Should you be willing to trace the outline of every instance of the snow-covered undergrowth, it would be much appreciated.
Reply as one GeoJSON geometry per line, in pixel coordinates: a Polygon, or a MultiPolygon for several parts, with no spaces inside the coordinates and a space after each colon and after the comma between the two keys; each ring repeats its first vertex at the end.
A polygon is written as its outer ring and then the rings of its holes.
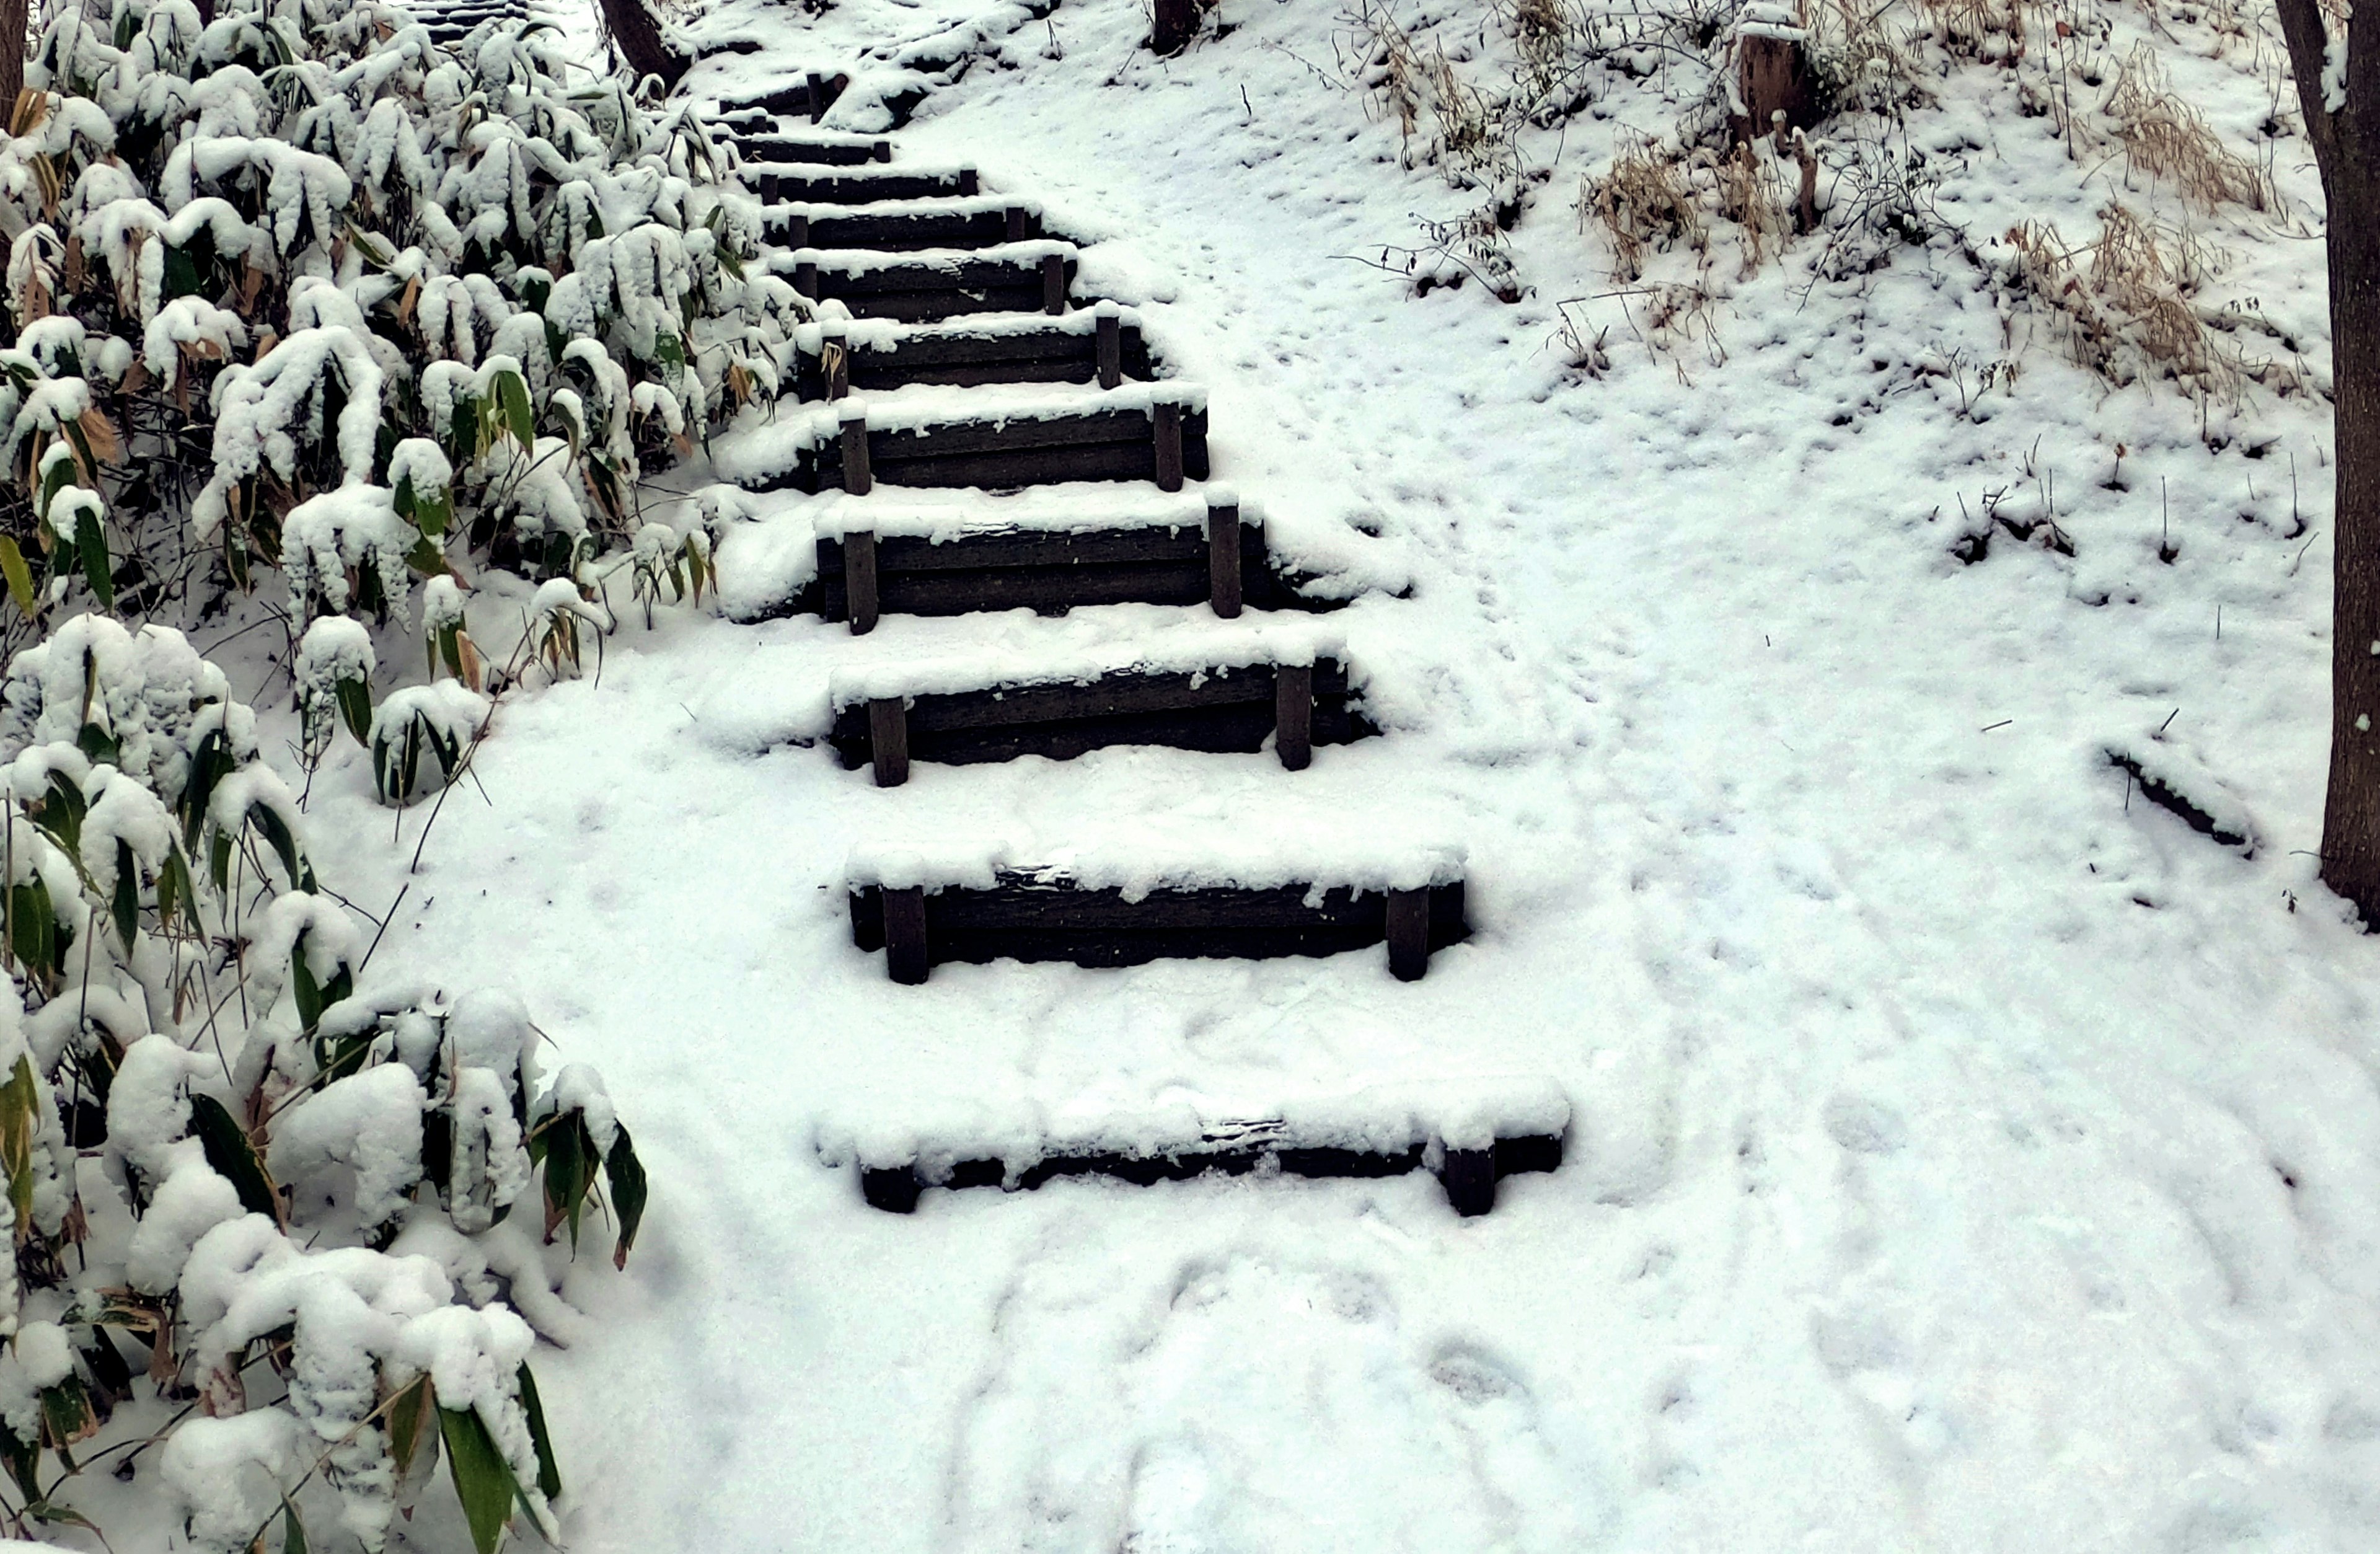
{"type": "Polygon", "coordinates": [[[7,986],[0,1003],[0,1159],[14,1213],[12,1256],[0,1284],[0,1439],[11,1528],[106,1525],[100,1499],[130,1506],[140,1537],[176,1525],[187,1548],[245,1550],[265,1533],[325,1547],[333,1526],[367,1549],[383,1548],[443,1452],[474,1543],[492,1549],[516,1509],[548,1532],[561,1479],[528,1363],[538,1327],[567,1332],[531,1211],[506,1217],[542,1196],[545,1237],[565,1223],[574,1248],[600,1172],[624,1263],[646,1194],[634,1149],[593,1071],[571,1066],[540,1086],[537,1029],[514,1000],[382,982],[357,989],[370,950],[338,898],[322,890],[291,791],[259,756],[256,716],[178,632],[82,614],[15,660],[0,695],[0,748],[5,748],[7,986]],[[102,1465],[126,1471],[141,1491],[86,1494],[102,1465]]]}
{"type": "Polygon", "coordinates": [[[584,1232],[624,1264],[644,1214],[643,1167],[595,1071],[574,1063],[540,1078],[541,1032],[517,1001],[415,958],[398,977],[365,974],[386,922],[350,904],[350,838],[313,848],[304,791],[327,759],[369,771],[373,802],[398,809],[462,780],[506,695],[577,674],[623,594],[645,607],[701,597],[713,577],[701,526],[648,522],[638,486],[741,410],[765,413],[803,307],[783,283],[744,269],[759,221],[698,117],[654,111],[573,61],[548,29],[492,22],[449,55],[399,9],[314,0],[234,0],[203,19],[185,0],[53,9],[0,154],[12,346],[0,353],[0,566],[13,600],[0,709],[6,918],[0,926],[0,1166],[14,1209],[13,1258],[0,1282],[0,1530],[121,1548],[494,1548],[513,1526],[553,1536],[561,1472],[528,1361],[533,1344],[582,1330],[560,1290],[584,1232]],[[289,710],[252,711],[231,681],[255,672],[289,710]],[[232,650],[202,653],[176,628],[213,621],[232,650]]]}
{"type": "MultiPolygon", "coordinates": [[[[0,152],[0,227],[11,237],[7,299],[19,333],[0,386],[8,464],[35,472],[10,523],[10,584],[28,619],[78,594],[136,616],[214,613],[263,565],[280,565],[298,625],[319,613],[405,614],[417,578],[443,577],[474,556],[512,573],[572,579],[597,552],[627,545],[642,526],[637,482],[744,407],[771,402],[788,331],[806,312],[783,280],[744,270],[760,219],[698,118],[644,109],[619,86],[577,70],[540,28],[492,23],[448,55],[399,10],[312,0],[250,0],[204,25],[185,0],[125,0],[109,10],[67,7],[43,33],[14,139],[0,152]]],[[[698,535],[668,537],[682,555],[703,552],[698,535]]]]}

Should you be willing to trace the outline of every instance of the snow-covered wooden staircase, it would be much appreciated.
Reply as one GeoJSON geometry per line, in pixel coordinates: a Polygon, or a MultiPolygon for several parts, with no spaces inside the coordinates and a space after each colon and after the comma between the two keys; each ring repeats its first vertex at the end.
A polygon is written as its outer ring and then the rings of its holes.
{"type": "MultiPolygon", "coordinates": [[[[748,185],[763,198],[772,268],[818,308],[797,340],[796,403],[713,445],[718,472],[754,492],[805,492],[817,551],[810,580],[755,614],[813,612],[867,635],[885,614],[952,615],[1140,602],[1183,610],[1183,629],[1129,650],[996,664],[963,654],[856,668],[832,677],[829,746],[887,788],[908,782],[912,764],[1059,759],[1121,743],[1275,755],[1293,773],[1323,747],[1378,734],[1362,710],[1363,671],[1315,613],[1338,601],[1309,595],[1270,547],[1260,511],[1208,480],[1205,390],[1165,375],[1132,310],[1084,290],[1079,253],[1028,199],[986,191],[974,167],[902,164],[888,140],[812,130],[832,79],[814,75],[726,104],[748,185]]],[[[1378,946],[1396,978],[1422,978],[1434,953],[1467,936],[1463,849],[1439,839],[1234,853],[1231,841],[1153,866],[1147,847],[1072,847],[1059,859],[1010,856],[996,841],[942,838],[856,848],[844,873],[853,939],[901,983],[923,983],[940,963],[1050,960],[1122,967],[1166,957],[1329,956],[1378,946]]],[[[1559,1164],[1568,1104],[1533,1090],[1518,1101],[1489,1086],[1459,1118],[1411,1104],[1351,1127],[1329,1111],[1220,1125],[1120,1122],[1114,1134],[996,1146],[893,1140],[850,1152],[871,1204],[905,1212],[922,1186],[1034,1185],[1056,1176],[1098,1172],[1137,1182],[1273,1168],[1304,1174],[1381,1175],[1425,1167],[1439,1172],[1462,1213],[1486,1212],[1500,1175],[1559,1164]]]]}

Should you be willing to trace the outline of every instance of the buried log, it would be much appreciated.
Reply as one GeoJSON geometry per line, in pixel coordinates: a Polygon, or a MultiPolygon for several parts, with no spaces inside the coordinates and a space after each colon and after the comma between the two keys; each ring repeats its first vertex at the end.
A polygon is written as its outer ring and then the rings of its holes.
{"type": "Polygon", "coordinates": [[[2223,846],[2242,849],[2247,856],[2254,856],[2255,845],[2252,832],[2242,820],[2220,819],[2125,750],[2110,748],[2104,751],[2110,765],[2121,769],[2144,799],[2176,816],[2195,832],[2223,846]]]}

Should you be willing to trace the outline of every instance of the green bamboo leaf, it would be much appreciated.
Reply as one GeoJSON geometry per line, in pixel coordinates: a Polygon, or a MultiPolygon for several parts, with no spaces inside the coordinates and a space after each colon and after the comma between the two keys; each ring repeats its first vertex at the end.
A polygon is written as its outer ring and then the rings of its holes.
{"type": "Polygon", "coordinates": [[[53,1448],[60,1450],[97,1433],[100,1422],[80,1377],[70,1374],[58,1384],[42,1390],[39,1395],[45,1439],[53,1448]]]}
{"type": "Polygon", "coordinates": [[[278,1220],[277,1200],[270,1180],[249,1138],[220,1103],[203,1093],[190,1096],[191,1128],[199,1136],[208,1166],[232,1184],[245,1210],[278,1220]]]}
{"type": "Polygon", "coordinates": [[[326,1003],[323,992],[314,977],[306,951],[305,941],[308,936],[302,932],[291,949],[291,983],[302,1030],[310,1033],[318,1026],[326,1003]]]}
{"type": "Polygon", "coordinates": [[[613,1209],[618,1220],[619,1232],[613,1260],[616,1268],[624,1269],[647,1205],[648,1188],[646,1174],[635,1152],[626,1126],[617,1126],[614,1139],[605,1159],[605,1171],[613,1209]]]}
{"type": "Polygon", "coordinates": [[[28,882],[12,888],[9,913],[11,920],[11,947],[18,961],[45,971],[57,967],[60,957],[56,945],[57,928],[51,899],[45,882],[37,876],[28,882]]]}
{"type": "Polygon", "coordinates": [[[113,610],[115,599],[108,551],[103,525],[98,514],[86,506],[79,515],[76,540],[76,546],[86,582],[103,609],[113,610]]]}
{"type": "Polygon", "coordinates": [[[309,1554],[309,1544],[294,1503],[285,1500],[285,1528],[283,1554],[309,1554]]]}
{"type": "Polygon", "coordinates": [[[212,792],[231,765],[222,730],[216,727],[202,735],[193,758],[182,797],[184,826],[183,847],[195,851],[200,829],[207,814],[212,792]]]}
{"type": "Polygon", "coordinates": [[[128,955],[133,953],[138,933],[140,915],[140,884],[138,868],[128,842],[119,836],[116,845],[116,877],[111,903],[114,921],[128,955]]]}
{"type": "Polygon", "coordinates": [[[539,1463],[538,1485],[540,1492],[551,1502],[562,1494],[561,1477],[533,1374],[525,1360],[517,1370],[517,1383],[539,1463]]]}
{"type": "Polygon", "coordinates": [[[469,1525],[477,1554],[495,1554],[518,1491],[511,1470],[475,1410],[451,1410],[441,1405],[438,1412],[450,1475],[469,1525]]]}
{"type": "Polygon", "coordinates": [[[205,931],[199,911],[196,889],[188,859],[179,846],[172,846],[160,878],[160,920],[171,918],[175,904],[178,904],[193,938],[204,941],[205,931]]]}
{"type": "Polygon", "coordinates": [[[593,1147],[585,1125],[583,1111],[576,1109],[551,1120],[537,1135],[544,1165],[543,1181],[546,1203],[546,1235],[550,1241],[554,1227],[567,1221],[573,1250],[577,1249],[583,1205],[592,1182],[595,1166],[593,1147]]]}
{"type": "Polygon", "coordinates": [[[400,1479],[412,1474],[417,1453],[426,1447],[433,1462],[437,1451],[438,1431],[430,1427],[434,1402],[430,1378],[425,1374],[400,1390],[391,1402],[390,1422],[391,1453],[400,1479]]]}
{"type": "Polygon", "coordinates": [[[369,742],[371,719],[371,706],[369,686],[362,678],[347,677],[340,680],[335,686],[334,695],[344,722],[359,744],[369,742]]]}
{"type": "Polygon", "coordinates": [[[279,814],[261,802],[250,806],[248,819],[264,837],[278,856],[295,888],[311,892],[316,881],[310,867],[302,860],[293,834],[279,814]]]}
{"type": "Polygon", "coordinates": [[[0,1087],[0,1170],[6,1171],[7,1194],[14,1214],[14,1232],[20,1237],[30,1228],[35,1181],[32,1152],[41,1127],[39,1086],[29,1057],[20,1055],[7,1082],[0,1087]]]}
{"type": "Polygon", "coordinates": [[[38,603],[30,569],[19,547],[13,538],[0,536],[0,573],[5,575],[9,592],[22,613],[30,620],[38,614],[38,603]]]}
{"type": "Polygon", "coordinates": [[[517,372],[504,371],[497,374],[494,381],[506,428],[524,450],[534,448],[534,418],[527,383],[517,372]]]}
{"type": "Polygon", "coordinates": [[[26,1443],[6,1426],[0,1426],[0,1461],[5,1461],[6,1471],[29,1501],[38,1501],[42,1496],[39,1479],[40,1449],[38,1443],[26,1443]]]}

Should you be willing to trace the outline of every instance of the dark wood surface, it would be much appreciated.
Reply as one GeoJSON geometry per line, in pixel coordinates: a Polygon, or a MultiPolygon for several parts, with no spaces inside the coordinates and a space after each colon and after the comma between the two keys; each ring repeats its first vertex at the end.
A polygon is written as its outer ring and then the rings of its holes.
{"type": "MultiPolygon", "coordinates": [[[[994,210],[968,212],[926,211],[899,213],[808,214],[794,225],[793,213],[780,206],[763,210],[768,239],[790,247],[890,251],[981,249],[1012,240],[1002,211],[994,210]]],[[[1039,237],[1037,220],[1024,237],[1039,237]]]]}
{"type": "MultiPolygon", "coordinates": [[[[850,386],[880,391],[914,384],[978,385],[1009,382],[1093,382],[1099,376],[1097,336],[1053,327],[990,335],[944,334],[903,339],[891,346],[852,351],[847,361],[850,386]]],[[[1147,346],[1136,325],[1118,331],[1117,377],[1147,382],[1153,374],[1147,346]]],[[[798,364],[798,390],[804,399],[828,398],[819,355],[804,353],[798,364]]]]}
{"type": "MultiPolygon", "coordinates": [[[[1158,891],[1131,902],[1118,890],[1087,890],[1025,876],[1004,875],[988,891],[952,887],[923,896],[925,963],[1063,960],[1086,966],[1128,966],[1161,958],[1272,958],[1293,955],[1328,955],[1381,944],[1387,934],[1387,895],[1335,886],[1317,892],[1307,884],[1259,890],[1223,887],[1158,891]]],[[[887,942],[895,904],[905,914],[905,893],[864,887],[850,892],[855,943],[887,942]]],[[[1429,890],[1427,946],[1434,951],[1467,937],[1460,881],[1429,890]]]]}
{"type": "MultiPolygon", "coordinates": [[[[937,616],[1021,607],[1058,614],[1073,607],[1124,602],[1189,605],[1208,600],[1213,574],[1202,540],[1191,530],[1154,526],[1067,533],[994,531],[936,544],[918,537],[895,537],[880,542],[879,605],[885,612],[937,616]]],[[[1240,527],[1243,592],[1247,605],[1262,609],[1330,610],[1342,601],[1307,599],[1269,557],[1262,527],[1243,522],[1240,527]]],[[[819,572],[809,590],[786,601],[782,613],[815,608],[830,620],[847,619],[848,597],[844,541],[830,538],[819,540],[819,572]]]]}
{"type": "MultiPolygon", "coordinates": [[[[1028,1192],[1062,1178],[1099,1175],[1138,1185],[1196,1179],[1210,1172],[1237,1178],[1275,1166],[1281,1173],[1313,1179],[1385,1179],[1424,1169],[1427,1152],[1418,1144],[1396,1150],[1366,1150],[1330,1145],[1302,1144],[1285,1129],[1259,1124],[1249,1130],[1231,1130],[1174,1151],[1153,1153],[1123,1147],[1040,1156],[1011,1164],[994,1155],[956,1161],[929,1184],[916,1166],[862,1168],[858,1173],[864,1201],[886,1212],[912,1213],[927,1185],[960,1190],[999,1187],[1028,1192]]],[[[1438,1172],[1455,1212],[1468,1218],[1492,1210],[1498,1182],[1512,1174],[1556,1172],[1563,1160],[1565,1139],[1560,1135],[1514,1135],[1478,1149],[1445,1149],[1438,1172]]]]}
{"type": "MultiPolygon", "coordinates": [[[[1124,744],[1156,745],[1211,753],[1256,752],[1278,733],[1279,673],[1273,665],[1257,664],[1193,673],[1124,670],[1086,682],[1007,685],[911,698],[899,727],[898,770],[905,777],[909,761],[976,765],[1029,755],[1066,760],[1089,750],[1124,744]]],[[[1327,659],[1308,672],[1315,682],[1307,712],[1308,746],[1346,744],[1378,732],[1350,702],[1344,667],[1327,659]]],[[[873,702],[838,707],[828,741],[848,769],[873,765],[880,785],[888,785],[880,714],[873,702]]]]}

